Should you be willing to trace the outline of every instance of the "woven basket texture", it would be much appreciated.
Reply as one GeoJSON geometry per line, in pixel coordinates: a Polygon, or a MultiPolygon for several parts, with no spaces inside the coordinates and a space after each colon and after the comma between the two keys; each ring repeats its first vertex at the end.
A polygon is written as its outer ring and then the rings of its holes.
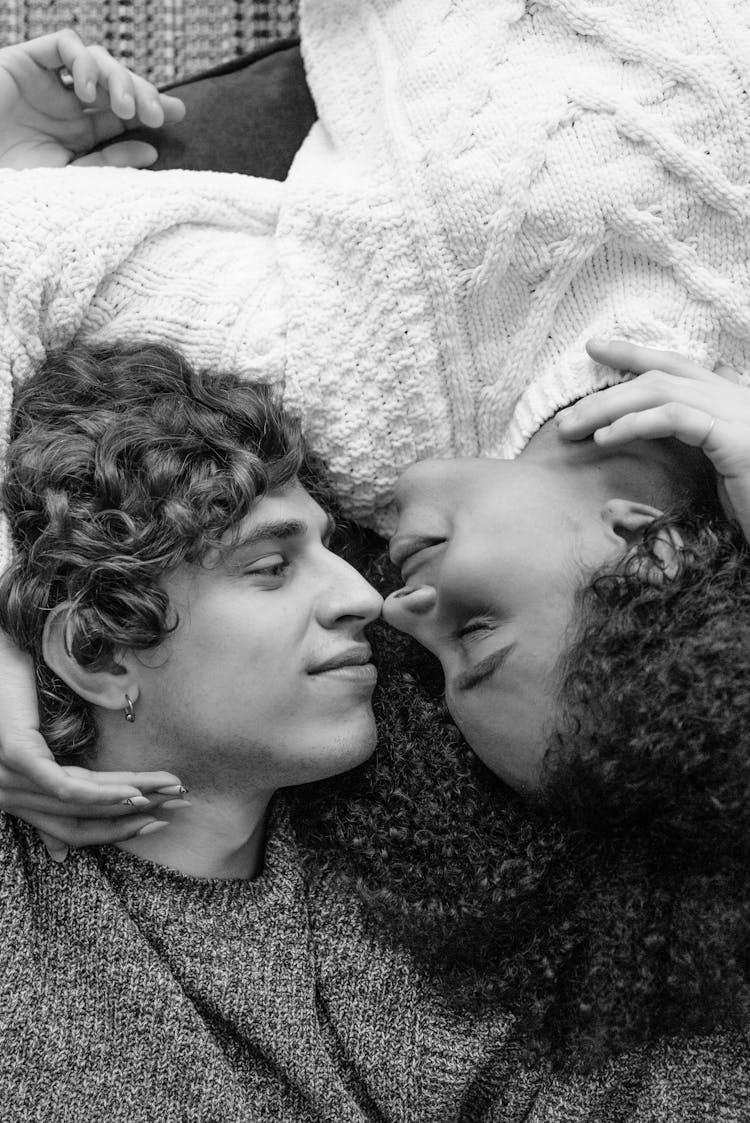
{"type": "Polygon", "coordinates": [[[281,39],[297,35],[298,28],[297,0],[0,0],[0,47],[41,35],[65,26],[73,27],[86,43],[100,43],[137,72],[160,84],[185,78],[281,39]]]}

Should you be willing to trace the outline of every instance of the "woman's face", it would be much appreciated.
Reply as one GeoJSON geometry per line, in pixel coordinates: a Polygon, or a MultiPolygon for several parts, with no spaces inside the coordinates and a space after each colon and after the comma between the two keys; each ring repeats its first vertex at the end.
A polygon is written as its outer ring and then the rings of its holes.
{"type": "Polygon", "coordinates": [[[397,488],[399,523],[390,547],[392,560],[401,568],[404,587],[385,600],[384,616],[390,624],[412,636],[437,656],[444,669],[447,705],[457,725],[478,755],[497,775],[520,791],[538,786],[546,742],[552,727],[556,664],[571,626],[575,594],[588,572],[621,552],[623,543],[596,514],[600,488],[592,460],[574,451],[567,458],[523,456],[514,461],[483,459],[425,461],[406,471],[397,488]]]}

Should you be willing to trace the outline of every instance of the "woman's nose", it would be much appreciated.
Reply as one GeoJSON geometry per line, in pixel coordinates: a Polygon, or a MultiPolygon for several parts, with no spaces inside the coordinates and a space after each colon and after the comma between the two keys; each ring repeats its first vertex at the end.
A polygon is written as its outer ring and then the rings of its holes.
{"type": "Polygon", "coordinates": [[[384,601],[382,615],[387,623],[397,629],[413,636],[419,640],[427,621],[427,617],[437,604],[437,591],[432,585],[420,585],[415,587],[407,586],[392,593],[384,601]]]}

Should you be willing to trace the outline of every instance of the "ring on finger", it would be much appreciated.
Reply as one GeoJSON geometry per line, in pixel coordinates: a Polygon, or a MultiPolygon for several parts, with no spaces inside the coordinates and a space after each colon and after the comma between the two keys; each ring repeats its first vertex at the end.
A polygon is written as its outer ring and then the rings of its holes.
{"type": "Polygon", "coordinates": [[[59,81],[65,90],[72,90],[74,86],[74,78],[68,67],[63,65],[55,70],[59,81]]]}

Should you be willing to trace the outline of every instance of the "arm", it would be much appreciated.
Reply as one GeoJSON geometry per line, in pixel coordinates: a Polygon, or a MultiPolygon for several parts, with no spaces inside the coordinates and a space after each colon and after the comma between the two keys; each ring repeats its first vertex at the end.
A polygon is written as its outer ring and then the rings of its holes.
{"type": "Polygon", "coordinates": [[[559,434],[566,439],[578,440],[592,435],[598,445],[614,448],[636,439],[675,438],[703,451],[717,472],[719,494],[725,513],[738,522],[746,538],[750,542],[750,389],[737,384],[737,374],[724,366],[712,372],[676,353],[656,350],[621,341],[589,341],[586,349],[596,361],[616,369],[630,371],[639,377],[590,395],[557,415],[559,434]]]}
{"type": "Polygon", "coordinates": [[[100,46],[85,47],[74,31],[68,29],[0,50],[0,167],[20,169],[32,167],[61,167],[70,164],[144,167],[154,162],[158,155],[152,146],[139,141],[124,141],[94,153],[90,149],[140,125],[155,127],[180,120],[184,115],[184,104],[177,98],[159,93],[152,84],[128,71],[100,46]]]}

